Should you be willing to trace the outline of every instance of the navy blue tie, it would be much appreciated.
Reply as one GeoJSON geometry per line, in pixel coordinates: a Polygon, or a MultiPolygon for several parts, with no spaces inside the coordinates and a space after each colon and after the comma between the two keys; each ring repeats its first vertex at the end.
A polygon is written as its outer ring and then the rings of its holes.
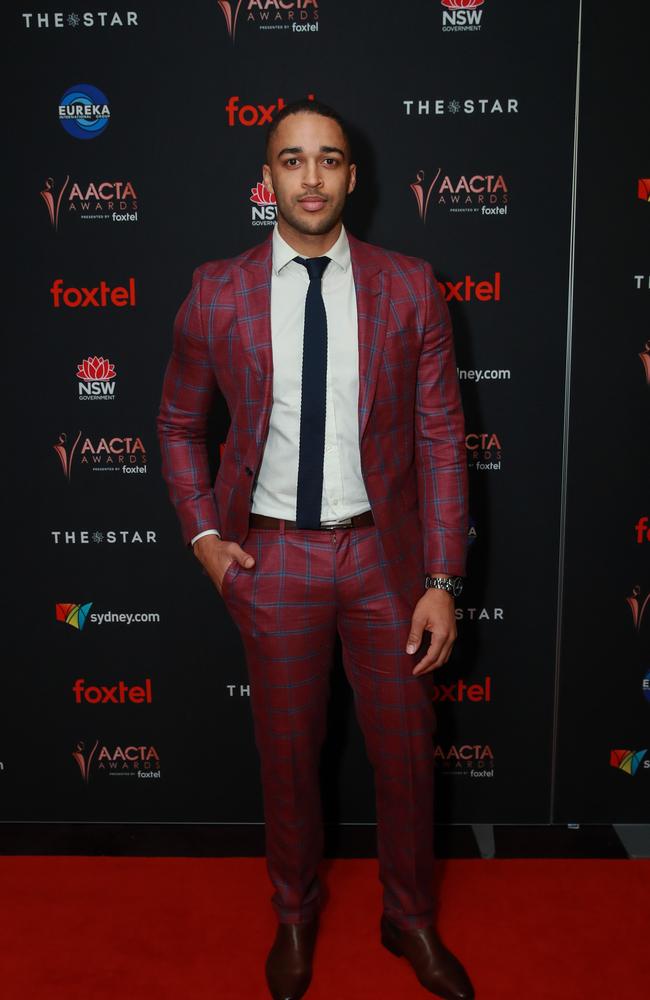
{"type": "Polygon", "coordinates": [[[321,290],[321,279],[331,258],[324,257],[305,259],[297,256],[294,260],[306,267],[310,280],[306,298],[303,349],[299,455],[296,515],[296,523],[299,528],[320,528],[323,479],[325,436],[327,356],[327,318],[321,290]]]}

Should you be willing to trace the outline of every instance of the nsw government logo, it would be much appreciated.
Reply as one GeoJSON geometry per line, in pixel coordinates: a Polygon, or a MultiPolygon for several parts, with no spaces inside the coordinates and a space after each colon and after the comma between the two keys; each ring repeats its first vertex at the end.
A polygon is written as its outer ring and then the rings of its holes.
{"type": "Polygon", "coordinates": [[[441,0],[442,10],[442,32],[480,31],[482,26],[482,20],[484,0],[441,0]]]}
{"type": "Polygon", "coordinates": [[[650,178],[639,178],[637,186],[637,195],[640,200],[650,203],[650,178]]]}
{"type": "Polygon", "coordinates": [[[59,104],[58,111],[59,119],[64,129],[75,138],[83,140],[94,139],[103,133],[110,121],[110,110],[107,97],[102,91],[90,84],[82,83],[70,87],[63,95],[59,104]]]}
{"type": "Polygon", "coordinates": [[[277,207],[275,194],[269,191],[262,182],[258,182],[251,190],[250,201],[252,203],[251,214],[251,226],[271,226],[275,224],[277,217],[277,207]]]}
{"type": "Polygon", "coordinates": [[[76,763],[84,783],[88,784],[92,777],[110,776],[133,777],[140,779],[157,779],[161,778],[160,757],[155,747],[147,744],[137,745],[101,745],[97,738],[92,744],[80,740],[75,746],[71,756],[76,763]]]}
{"type": "Polygon", "coordinates": [[[614,749],[610,751],[610,765],[620,771],[630,776],[635,776],[640,768],[646,770],[650,769],[650,760],[645,760],[647,749],[640,750],[620,749],[614,749]]]}
{"type": "Polygon", "coordinates": [[[79,401],[115,401],[115,385],[116,371],[114,365],[105,357],[92,356],[77,364],[78,395],[79,401]]]}

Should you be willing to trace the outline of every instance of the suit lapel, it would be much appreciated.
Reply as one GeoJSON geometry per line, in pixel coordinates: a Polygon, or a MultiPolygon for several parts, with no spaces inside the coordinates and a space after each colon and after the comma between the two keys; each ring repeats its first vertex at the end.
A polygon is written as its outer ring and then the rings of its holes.
{"type": "Polygon", "coordinates": [[[244,256],[234,274],[235,294],[235,304],[238,328],[246,358],[258,380],[271,379],[273,370],[270,308],[272,253],[272,242],[269,238],[244,256]]]}
{"type": "Polygon", "coordinates": [[[359,357],[359,441],[363,437],[371,410],[376,390],[379,367],[381,362],[389,311],[389,274],[378,266],[362,243],[348,234],[350,247],[357,302],[359,357]]]}
{"type": "MultiPolygon", "coordinates": [[[[357,304],[359,356],[359,441],[363,437],[374,400],[387,326],[390,302],[389,272],[381,269],[363,243],[348,234],[357,304]]],[[[235,273],[235,304],[238,328],[246,358],[258,382],[263,382],[262,408],[266,418],[271,413],[273,368],[270,307],[272,255],[272,239],[269,238],[244,256],[235,273]]]]}

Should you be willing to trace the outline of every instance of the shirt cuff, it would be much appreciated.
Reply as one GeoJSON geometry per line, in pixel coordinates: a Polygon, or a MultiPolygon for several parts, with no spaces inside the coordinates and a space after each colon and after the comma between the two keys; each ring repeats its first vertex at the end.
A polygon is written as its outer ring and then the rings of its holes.
{"type": "Polygon", "coordinates": [[[191,540],[190,544],[193,546],[197,540],[205,536],[211,535],[215,535],[221,539],[220,533],[215,529],[207,529],[194,536],[191,540]]]}

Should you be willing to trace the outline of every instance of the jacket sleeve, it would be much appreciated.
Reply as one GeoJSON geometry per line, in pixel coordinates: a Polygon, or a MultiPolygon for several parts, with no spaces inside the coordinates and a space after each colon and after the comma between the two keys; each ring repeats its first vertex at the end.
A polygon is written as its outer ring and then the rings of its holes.
{"type": "Polygon", "coordinates": [[[166,370],[157,425],[162,457],[162,472],[180,521],[184,539],[187,545],[196,534],[208,529],[221,530],[211,481],[206,442],[207,422],[217,388],[204,328],[201,304],[201,268],[194,272],[192,288],[179,310],[174,323],[173,350],[166,370]]]}
{"type": "Polygon", "coordinates": [[[425,295],[425,326],[418,368],[415,410],[415,457],[417,473],[419,506],[424,538],[424,572],[464,576],[465,572],[467,541],[467,467],[464,420],[458,382],[451,324],[448,309],[440,294],[431,266],[424,264],[425,295]]]}

